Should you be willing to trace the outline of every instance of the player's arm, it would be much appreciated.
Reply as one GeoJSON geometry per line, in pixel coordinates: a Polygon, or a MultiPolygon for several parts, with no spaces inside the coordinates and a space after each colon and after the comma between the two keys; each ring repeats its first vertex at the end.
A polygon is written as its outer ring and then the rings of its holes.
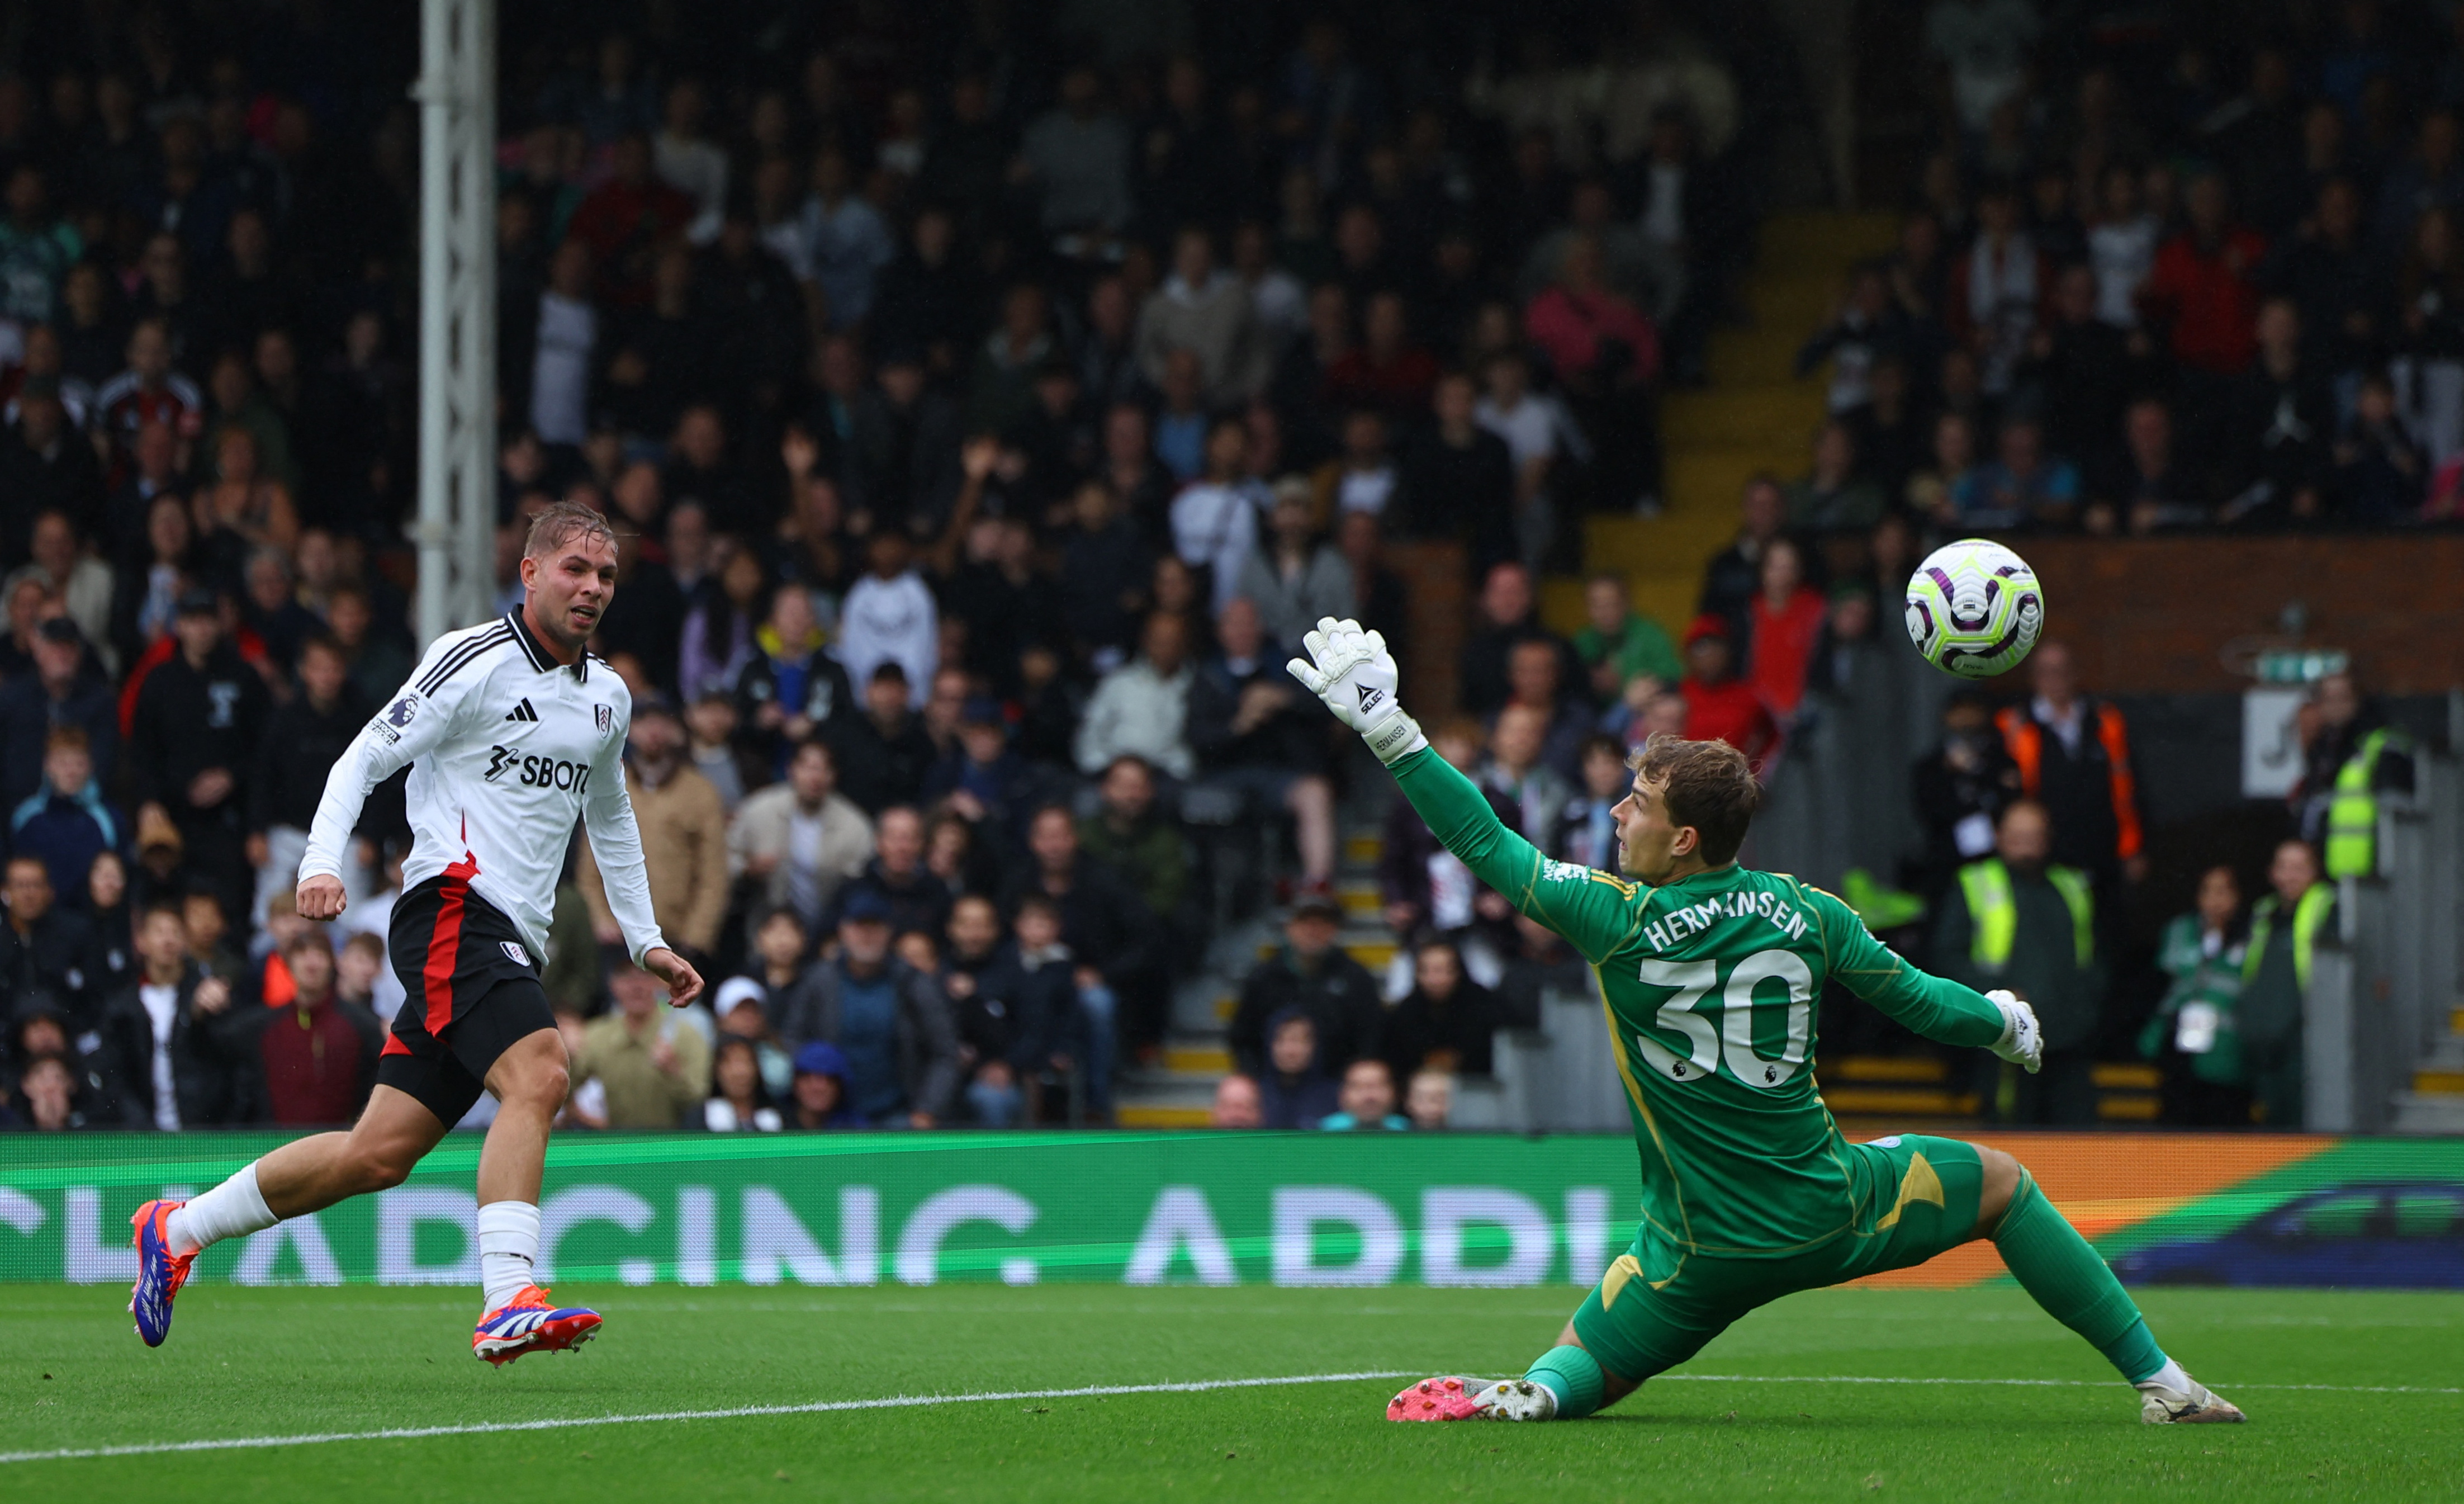
{"type": "Polygon", "coordinates": [[[1483,881],[1509,899],[1522,913],[1569,939],[1589,960],[1601,961],[1626,939],[1633,926],[1632,885],[1586,869],[1548,861],[1537,849],[1504,824],[1477,786],[1432,750],[1419,727],[1395,702],[1397,669],[1379,633],[1361,630],[1355,623],[1326,618],[1305,638],[1310,660],[1295,658],[1287,667],[1346,723],[1360,733],[1395,775],[1403,793],[1439,841],[1483,881]]]}
{"type": "Polygon", "coordinates": [[[625,785],[622,752],[629,727],[629,704],[614,734],[605,740],[594,760],[583,806],[583,826],[598,864],[604,896],[623,934],[631,961],[668,983],[671,1005],[681,1007],[693,1002],[703,986],[698,973],[669,946],[656,920],[649,891],[647,870],[636,819],[625,785]]]}
{"type": "Polygon", "coordinates": [[[298,912],[311,919],[329,919],[341,915],[345,904],[341,876],[343,856],[369,793],[383,781],[437,746],[447,737],[482,670],[469,658],[467,637],[454,633],[433,643],[406,684],[376,713],[332,767],[313,822],[298,876],[298,912]]]}
{"type": "Polygon", "coordinates": [[[2035,1071],[2041,1055],[2037,1023],[2030,1006],[2005,990],[1983,994],[1962,983],[1922,972],[1875,939],[1853,910],[1830,893],[1799,883],[1800,894],[1820,933],[1825,947],[1829,973],[1859,996],[1917,1034],[1945,1044],[1991,1050],[1999,1056],[2035,1071]]]}

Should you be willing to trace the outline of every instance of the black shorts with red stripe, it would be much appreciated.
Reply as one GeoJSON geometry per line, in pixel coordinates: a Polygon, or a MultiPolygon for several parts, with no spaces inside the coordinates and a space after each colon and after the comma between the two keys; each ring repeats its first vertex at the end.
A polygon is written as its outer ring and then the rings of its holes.
{"type": "Polygon", "coordinates": [[[404,1092],[429,1109],[450,1129],[483,1095],[486,1076],[499,1056],[526,1036],[557,1026],[537,968],[511,919],[470,888],[471,868],[458,864],[402,896],[391,912],[389,954],[407,995],[378,1061],[377,1082],[404,1092]]]}

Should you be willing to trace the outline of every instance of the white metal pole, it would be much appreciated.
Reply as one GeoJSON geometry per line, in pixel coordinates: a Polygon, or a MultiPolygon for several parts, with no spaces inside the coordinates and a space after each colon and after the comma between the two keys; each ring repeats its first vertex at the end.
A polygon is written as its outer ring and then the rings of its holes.
{"type": "Polygon", "coordinates": [[[460,370],[457,413],[460,422],[459,574],[465,586],[461,623],[483,621],[493,609],[496,507],[495,140],[495,0],[461,0],[461,77],[465,85],[460,98],[459,271],[455,307],[461,326],[456,343],[460,370]]]}
{"type": "Polygon", "coordinates": [[[494,161],[495,0],[423,0],[423,73],[414,92],[422,106],[421,348],[418,547],[418,630],[423,643],[484,618],[492,606],[495,498],[494,161]]]}
{"type": "Polygon", "coordinates": [[[454,626],[451,563],[451,496],[448,434],[450,431],[451,182],[452,0],[422,0],[423,71],[414,88],[422,118],[421,279],[417,551],[417,631],[422,649],[454,626]]]}

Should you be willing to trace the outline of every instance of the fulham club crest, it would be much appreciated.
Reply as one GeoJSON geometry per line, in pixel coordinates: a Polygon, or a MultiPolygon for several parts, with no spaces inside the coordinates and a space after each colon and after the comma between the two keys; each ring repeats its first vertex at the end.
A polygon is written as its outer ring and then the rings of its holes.
{"type": "Polygon", "coordinates": [[[613,721],[612,707],[605,703],[593,706],[598,732],[604,737],[611,733],[613,721]]]}

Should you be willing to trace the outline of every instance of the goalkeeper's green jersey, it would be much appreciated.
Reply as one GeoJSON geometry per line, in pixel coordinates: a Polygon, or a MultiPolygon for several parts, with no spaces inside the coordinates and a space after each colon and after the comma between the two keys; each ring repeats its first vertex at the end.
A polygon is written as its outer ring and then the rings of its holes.
{"type": "Polygon", "coordinates": [[[1974,989],[1918,971],[1874,939],[1841,899],[1792,877],[1726,866],[1652,889],[1602,871],[1550,859],[1501,823],[1475,785],[1430,749],[1400,759],[1393,769],[1406,796],[1442,844],[1523,913],[1565,937],[1595,965],[1608,1015],[1612,1046],[1640,1149],[1646,1272],[1654,1281],[1670,1275],[1686,1254],[1765,1258],[1795,1253],[1873,1223],[1890,1207],[1869,1205],[1813,1077],[1815,1005],[1829,977],[1923,1036],[1957,1046],[1991,1046],[2004,1029],[2000,1010],[1974,989]]]}

